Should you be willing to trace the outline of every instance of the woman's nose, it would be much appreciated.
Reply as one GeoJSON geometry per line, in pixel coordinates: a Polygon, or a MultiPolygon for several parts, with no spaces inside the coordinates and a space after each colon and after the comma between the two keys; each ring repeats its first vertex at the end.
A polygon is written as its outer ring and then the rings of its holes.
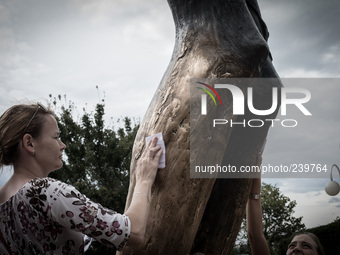
{"type": "Polygon", "coordinates": [[[301,252],[301,248],[298,246],[296,246],[293,250],[293,252],[301,252]]]}
{"type": "Polygon", "coordinates": [[[63,150],[67,147],[60,139],[60,142],[61,150],[63,150]]]}

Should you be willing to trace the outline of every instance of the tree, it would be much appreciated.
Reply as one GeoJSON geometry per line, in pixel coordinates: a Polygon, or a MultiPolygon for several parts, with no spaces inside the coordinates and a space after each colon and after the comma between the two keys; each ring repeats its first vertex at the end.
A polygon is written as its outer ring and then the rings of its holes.
{"type": "Polygon", "coordinates": [[[264,234],[271,248],[273,248],[274,254],[279,254],[278,247],[282,239],[289,237],[294,233],[302,230],[306,227],[302,222],[302,217],[294,217],[293,215],[295,206],[297,204],[295,200],[291,201],[290,198],[281,194],[278,187],[263,183],[261,190],[261,194],[267,199],[264,199],[262,204],[263,212],[263,222],[264,234]]]}
{"type": "MultiPolygon", "coordinates": [[[[282,240],[289,238],[295,233],[304,230],[305,226],[302,222],[302,217],[293,217],[296,200],[291,201],[290,198],[280,192],[279,188],[270,184],[262,183],[261,192],[261,198],[263,218],[263,232],[269,246],[272,255],[277,255],[281,254],[280,251],[282,240]]],[[[251,254],[249,245],[247,241],[246,218],[244,218],[239,236],[240,241],[237,248],[242,250],[243,252],[251,254]]]]}
{"type": "MultiPolygon", "coordinates": [[[[126,117],[123,120],[123,127],[119,127],[117,131],[112,128],[106,127],[104,122],[105,106],[104,102],[96,104],[94,113],[89,113],[84,110],[83,114],[78,122],[74,120],[76,108],[72,102],[67,103],[69,104],[60,106],[60,112],[56,111],[60,134],[61,139],[67,146],[65,150],[66,158],[63,166],[61,169],[50,174],[49,176],[73,185],[81,192],[92,200],[101,204],[106,207],[121,213],[124,211],[125,204],[129,183],[129,167],[131,159],[131,154],[133,142],[138,129],[138,125],[132,123],[131,119],[126,117]]],[[[88,254],[112,254],[112,249],[109,249],[102,245],[93,244],[88,254]]],[[[63,102],[61,96],[54,98],[50,95],[53,105],[57,109],[58,104],[63,102]]],[[[64,95],[65,103],[67,101],[64,95]]]]}

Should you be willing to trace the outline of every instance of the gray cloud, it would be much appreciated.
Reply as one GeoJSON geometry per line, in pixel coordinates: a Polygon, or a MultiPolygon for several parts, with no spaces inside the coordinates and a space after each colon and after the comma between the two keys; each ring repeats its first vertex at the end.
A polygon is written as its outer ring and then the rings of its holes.
{"type": "Polygon", "coordinates": [[[274,185],[276,184],[280,189],[283,194],[288,193],[305,194],[309,194],[313,193],[316,196],[325,193],[324,188],[329,179],[323,178],[307,178],[309,179],[301,178],[282,178],[278,179],[263,179],[263,182],[268,183],[274,185]]]}
{"type": "Polygon", "coordinates": [[[54,95],[65,94],[78,105],[87,103],[92,105],[98,102],[98,97],[93,97],[96,84],[106,93],[107,98],[110,102],[107,107],[112,117],[129,116],[142,117],[162,76],[169,62],[174,42],[174,27],[169,7],[166,2],[149,0],[150,1],[57,1],[49,2],[38,0],[28,2],[18,0],[6,3],[1,10],[8,14],[1,23],[2,27],[0,41],[0,66],[1,92],[0,112],[4,111],[10,105],[17,102],[8,99],[25,97],[35,100],[46,98],[50,92],[54,95]],[[123,90],[127,91],[125,95],[132,95],[125,98],[116,94],[123,90]]]}
{"type": "Polygon", "coordinates": [[[329,203],[340,203],[340,199],[337,197],[332,197],[329,201],[329,203]]]}
{"type": "Polygon", "coordinates": [[[293,0],[285,1],[259,0],[264,19],[267,23],[271,35],[269,39],[269,43],[274,57],[274,62],[281,75],[285,77],[306,77],[311,75],[315,76],[330,77],[339,77],[340,66],[339,63],[340,45],[338,29],[338,24],[340,24],[340,7],[337,1],[333,0],[317,1],[319,0],[291,1],[293,0]]]}

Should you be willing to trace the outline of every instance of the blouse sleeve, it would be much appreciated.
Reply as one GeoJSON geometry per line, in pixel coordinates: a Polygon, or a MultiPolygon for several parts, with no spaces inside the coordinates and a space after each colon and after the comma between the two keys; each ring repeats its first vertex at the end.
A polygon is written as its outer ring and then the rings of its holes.
{"type": "Polygon", "coordinates": [[[130,233],[130,219],[125,215],[116,213],[115,211],[105,208],[99,204],[92,201],[82,194],[72,186],[56,180],[49,178],[49,182],[50,186],[47,190],[47,196],[50,197],[50,212],[53,219],[66,228],[81,232],[110,247],[116,248],[118,250],[122,250],[127,243],[130,233]]]}

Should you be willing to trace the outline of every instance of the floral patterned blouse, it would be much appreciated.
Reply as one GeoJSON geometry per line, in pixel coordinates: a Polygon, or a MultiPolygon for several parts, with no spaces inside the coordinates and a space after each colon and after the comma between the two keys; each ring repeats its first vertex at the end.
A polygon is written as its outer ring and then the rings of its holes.
{"type": "MultiPolygon", "coordinates": [[[[127,242],[130,234],[130,221],[128,217],[105,208],[98,204],[91,201],[72,186],[51,178],[36,178],[27,183],[12,197],[7,201],[0,205],[0,221],[1,231],[12,251],[16,254],[85,254],[85,241],[91,237],[107,246],[122,250],[127,242]]],[[[0,254],[7,254],[4,246],[0,243],[0,254]]]]}

